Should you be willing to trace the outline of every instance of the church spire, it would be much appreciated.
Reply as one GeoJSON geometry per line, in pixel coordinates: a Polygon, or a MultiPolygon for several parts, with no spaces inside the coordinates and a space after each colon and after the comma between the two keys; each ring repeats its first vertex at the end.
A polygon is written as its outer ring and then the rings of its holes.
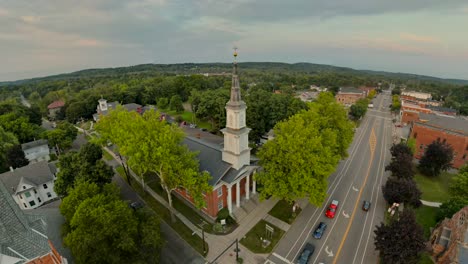
{"type": "Polygon", "coordinates": [[[227,104],[237,104],[241,103],[241,95],[240,84],[238,74],[238,70],[237,63],[236,59],[238,54],[237,52],[237,48],[234,48],[234,55],[233,53],[234,59],[233,65],[232,82],[230,100],[227,104]]]}

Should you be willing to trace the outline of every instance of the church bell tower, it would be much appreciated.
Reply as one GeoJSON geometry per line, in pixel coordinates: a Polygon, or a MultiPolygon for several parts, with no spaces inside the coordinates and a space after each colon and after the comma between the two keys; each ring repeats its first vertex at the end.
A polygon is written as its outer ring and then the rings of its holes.
{"type": "Polygon", "coordinates": [[[226,105],[226,128],[221,130],[224,135],[224,147],[222,153],[222,160],[231,164],[233,168],[237,170],[241,168],[245,165],[250,165],[250,149],[248,145],[248,136],[250,129],[246,127],[246,104],[241,98],[241,91],[239,82],[237,60],[236,62],[237,53],[237,49],[234,50],[234,58],[230,99],[226,105]]]}

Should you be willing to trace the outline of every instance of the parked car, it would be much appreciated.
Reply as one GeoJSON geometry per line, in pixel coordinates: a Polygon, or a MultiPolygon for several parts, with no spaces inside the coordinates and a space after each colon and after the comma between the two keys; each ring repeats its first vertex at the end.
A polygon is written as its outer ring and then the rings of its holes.
{"type": "Polygon", "coordinates": [[[327,226],[324,222],[320,222],[316,229],[315,230],[313,234],[314,238],[319,239],[321,238],[327,227],[327,226]]]}
{"type": "Polygon", "coordinates": [[[364,201],[362,206],[362,210],[367,211],[370,209],[371,203],[368,201],[364,201]]]}
{"type": "Polygon", "coordinates": [[[310,258],[313,254],[315,249],[314,245],[307,243],[304,248],[301,254],[298,259],[298,264],[307,264],[310,258]]]}
{"type": "Polygon", "coordinates": [[[330,205],[325,214],[328,218],[334,218],[335,215],[338,208],[339,202],[340,201],[334,200],[333,199],[330,205]]]}
{"type": "Polygon", "coordinates": [[[144,205],[142,203],[138,202],[132,202],[130,205],[131,208],[135,210],[143,207],[144,205]]]}

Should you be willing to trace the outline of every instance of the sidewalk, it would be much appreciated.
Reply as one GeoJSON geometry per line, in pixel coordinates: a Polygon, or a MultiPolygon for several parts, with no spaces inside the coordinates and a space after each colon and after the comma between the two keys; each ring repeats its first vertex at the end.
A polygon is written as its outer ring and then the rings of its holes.
{"type": "Polygon", "coordinates": [[[423,205],[431,207],[441,207],[439,206],[443,203],[437,202],[432,202],[423,200],[419,200],[421,201],[423,205]]]}
{"type": "MultiPolygon", "coordinates": [[[[238,223],[239,225],[232,233],[225,235],[218,235],[210,234],[205,232],[205,240],[209,246],[209,251],[206,259],[208,262],[212,262],[219,255],[231,244],[237,239],[240,241],[260,220],[264,218],[277,202],[277,199],[270,199],[259,203],[256,209],[249,214],[238,223]]],[[[254,254],[244,247],[239,243],[240,252],[239,253],[239,257],[243,258],[244,263],[254,264],[257,263],[264,263],[268,254],[254,254]]],[[[175,210],[175,216],[196,234],[201,237],[201,229],[195,225],[183,215],[175,210]]],[[[235,248],[235,244],[216,261],[216,263],[236,263],[234,250],[235,248]]],[[[145,188],[146,191],[159,202],[166,207],[169,208],[169,206],[165,199],[160,196],[150,188],[145,188]]],[[[134,172],[130,170],[130,176],[142,186],[142,180],[134,172]]],[[[112,151],[108,148],[104,146],[104,150],[108,152],[116,161],[120,161],[120,158],[112,151]]]]}

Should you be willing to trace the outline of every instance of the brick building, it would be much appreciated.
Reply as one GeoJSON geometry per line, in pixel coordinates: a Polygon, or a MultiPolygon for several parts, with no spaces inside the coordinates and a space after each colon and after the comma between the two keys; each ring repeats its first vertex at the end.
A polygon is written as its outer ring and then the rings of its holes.
{"type": "Polygon", "coordinates": [[[370,95],[369,94],[373,91],[376,91],[376,87],[366,86],[359,86],[359,88],[358,89],[365,92],[365,95],[366,97],[370,95]]]}
{"type": "Polygon", "coordinates": [[[352,105],[352,104],[356,103],[359,99],[366,98],[366,91],[358,89],[354,87],[341,87],[339,91],[336,95],[335,97],[337,102],[343,105],[348,106],[352,105]]]}
{"type": "MultiPolygon", "coordinates": [[[[200,165],[200,170],[209,172],[212,178],[209,182],[214,191],[205,194],[206,206],[201,211],[212,220],[216,217],[218,212],[222,209],[226,207],[231,215],[237,209],[245,202],[249,201],[252,195],[256,194],[256,183],[253,178],[254,173],[260,168],[256,164],[257,160],[250,155],[250,149],[248,145],[248,134],[250,129],[246,127],[246,103],[242,101],[236,62],[235,61],[232,77],[232,83],[230,99],[226,105],[226,128],[222,129],[224,136],[217,139],[224,144],[215,144],[216,139],[209,140],[202,137],[200,138],[188,136],[184,139],[184,144],[192,151],[199,152],[198,157],[200,165]]],[[[178,195],[183,197],[189,203],[193,204],[193,198],[185,190],[181,189],[176,191],[178,195]]]]}
{"type": "Polygon", "coordinates": [[[468,263],[468,206],[466,206],[456,213],[449,219],[447,218],[440,222],[432,232],[430,240],[430,243],[432,251],[432,256],[437,264],[468,263]]]}
{"type": "Polygon", "coordinates": [[[419,112],[415,111],[407,110],[403,110],[405,111],[401,111],[401,123],[406,124],[404,125],[410,124],[415,121],[419,120],[419,112]]]}
{"type": "Polygon", "coordinates": [[[400,94],[403,96],[405,96],[415,98],[419,100],[431,100],[432,98],[431,94],[429,93],[418,92],[412,91],[404,91],[400,94]]]}
{"type": "Polygon", "coordinates": [[[420,159],[423,155],[427,146],[431,144],[434,141],[439,140],[447,143],[452,146],[454,153],[453,167],[458,168],[465,164],[468,160],[468,121],[460,118],[442,116],[431,114],[419,113],[419,119],[413,122],[410,131],[410,138],[415,138],[416,142],[416,150],[413,156],[417,159],[420,159]]]}

